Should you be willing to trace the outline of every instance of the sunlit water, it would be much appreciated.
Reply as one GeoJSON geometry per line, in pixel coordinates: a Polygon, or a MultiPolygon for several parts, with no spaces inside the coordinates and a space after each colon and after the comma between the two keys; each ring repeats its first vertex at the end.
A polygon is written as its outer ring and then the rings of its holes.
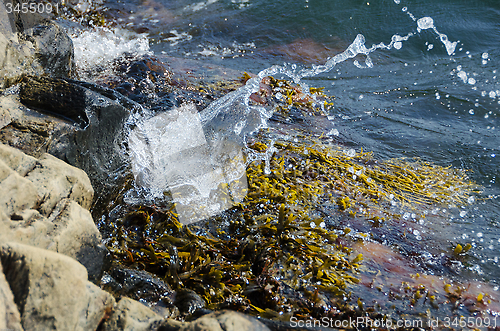
{"type": "MultiPolygon", "coordinates": [[[[472,170],[471,177],[484,187],[484,192],[460,210],[450,214],[435,210],[447,217],[445,224],[430,227],[443,242],[469,242],[473,244],[473,261],[461,271],[467,277],[484,279],[494,284],[499,283],[500,231],[500,185],[498,181],[500,165],[500,50],[498,42],[500,35],[500,5],[495,1],[429,1],[407,2],[398,0],[374,1],[278,1],[246,0],[168,1],[164,0],[146,5],[109,3],[110,9],[124,26],[146,33],[135,41],[124,39],[122,43],[108,42],[119,53],[123,46],[139,51],[194,59],[256,74],[283,76],[306,86],[326,87],[325,92],[335,96],[335,106],[329,114],[336,130],[335,141],[350,148],[374,151],[376,158],[417,157],[440,165],[472,170]],[[145,48],[143,42],[147,35],[150,48],[145,48]],[[301,52],[299,48],[310,48],[311,52],[301,52]]],[[[244,88],[215,102],[200,114],[201,124],[226,125],[213,120],[229,105],[238,105],[243,112],[240,118],[228,127],[242,137],[267,123],[270,114],[263,108],[248,105],[248,96],[258,89],[258,79],[253,79],[244,88]]],[[[431,251],[433,242],[421,243],[431,251]]],[[[87,44],[81,36],[75,43],[87,44]]]]}

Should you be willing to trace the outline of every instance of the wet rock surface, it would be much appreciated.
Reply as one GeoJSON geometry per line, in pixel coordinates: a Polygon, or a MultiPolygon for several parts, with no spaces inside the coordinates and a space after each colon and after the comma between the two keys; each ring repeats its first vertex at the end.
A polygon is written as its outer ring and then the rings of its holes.
{"type": "Polygon", "coordinates": [[[29,76],[25,76],[22,80],[19,95],[21,103],[29,107],[69,119],[84,126],[88,124],[87,114],[85,112],[85,89],[79,86],[60,79],[52,79],[43,77],[29,76]]]}
{"type": "Polygon", "coordinates": [[[169,285],[159,278],[147,272],[140,270],[135,270],[117,266],[113,266],[109,272],[105,274],[101,280],[102,287],[117,296],[123,297],[124,296],[137,300],[145,302],[157,302],[161,301],[164,306],[174,309],[173,302],[174,292],[169,285]]]}
{"type": "Polygon", "coordinates": [[[73,69],[73,46],[70,38],[64,33],[60,27],[38,13],[9,10],[8,12],[6,4],[11,4],[13,9],[16,5],[22,5],[21,1],[16,0],[9,2],[1,0],[0,5],[0,48],[6,50],[0,54],[0,62],[2,66],[0,70],[0,89],[10,85],[17,81],[22,74],[42,74],[61,77],[69,77],[73,69]]]}

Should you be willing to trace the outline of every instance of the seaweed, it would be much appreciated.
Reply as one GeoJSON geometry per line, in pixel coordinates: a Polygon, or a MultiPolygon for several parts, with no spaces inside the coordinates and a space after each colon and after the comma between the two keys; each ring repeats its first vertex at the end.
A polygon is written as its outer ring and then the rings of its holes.
{"type": "MultiPolygon", "coordinates": [[[[290,321],[290,315],[302,318],[341,317],[376,313],[370,308],[366,308],[362,298],[351,299],[351,288],[359,282],[358,272],[363,263],[363,254],[354,254],[350,244],[370,236],[339,225],[318,211],[320,206],[327,206],[337,214],[349,217],[361,216],[375,226],[381,226],[387,218],[401,217],[401,211],[410,210],[421,213],[425,217],[424,210],[437,204],[464,205],[477,188],[464,171],[434,165],[418,159],[376,160],[372,153],[345,151],[342,147],[326,143],[312,137],[280,140],[267,131],[260,131],[246,147],[248,155],[259,155],[264,157],[250,158],[247,167],[248,192],[244,200],[226,212],[194,225],[181,225],[173,204],[169,208],[153,206],[131,206],[109,227],[107,245],[116,261],[128,267],[147,271],[157,275],[176,290],[191,289],[201,296],[209,309],[233,309],[273,319],[290,321]]],[[[283,96],[276,105],[285,116],[290,106],[316,112],[315,104],[310,97],[299,97],[299,92],[291,83],[269,77],[265,83],[272,88],[270,96],[279,92],[283,96]]],[[[437,297],[423,287],[410,288],[408,284],[412,305],[425,297],[433,306],[437,297]]],[[[458,246],[453,250],[456,256],[466,250],[458,246]]],[[[311,89],[310,93],[321,95],[321,89],[311,89]]],[[[477,296],[477,302],[483,301],[484,297],[477,296]]]]}

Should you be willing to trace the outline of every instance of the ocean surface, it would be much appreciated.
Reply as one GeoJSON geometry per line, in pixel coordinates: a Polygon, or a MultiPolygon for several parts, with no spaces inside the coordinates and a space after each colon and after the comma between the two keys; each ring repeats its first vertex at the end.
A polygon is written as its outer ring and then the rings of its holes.
{"type": "MultiPolygon", "coordinates": [[[[275,0],[223,0],[189,1],[148,0],[127,2],[109,1],[104,5],[120,25],[142,35],[122,46],[108,46],[107,54],[129,47],[163,56],[183,58],[254,74],[273,66],[287,64],[297,82],[313,87],[325,87],[324,93],[335,97],[334,104],[328,115],[338,133],[335,138],[338,143],[359,150],[372,151],[377,159],[415,157],[438,165],[470,170],[469,177],[482,186],[482,192],[457,212],[447,214],[445,222],[430,227],[438,239],[452,247],[453,243],[471,243],[473,247],[467,263],[457,270],[461,279],[480,279],[495,286],[500,285],[500,79],[500,2],[483,0],[275,0]],[[328,60],[345,51],[355,40],[359,41],[365,39],[365,48],[359,48],[361,54],[336,64],[328,60]],[[319,68],[322,73],[301,75],[306,70],[319,68]]],[[[422,255],[433,249],[434,241],[415,238],[423,248],[422,255]]]]}

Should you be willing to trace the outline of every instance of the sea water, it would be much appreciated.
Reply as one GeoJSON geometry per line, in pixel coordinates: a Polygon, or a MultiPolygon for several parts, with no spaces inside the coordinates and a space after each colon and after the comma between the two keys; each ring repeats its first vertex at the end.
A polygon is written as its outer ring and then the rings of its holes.
{"type": "MultiPolygon", "coordinates": [[[[470,242],[473,246],[473,260],[461,271],[495,284],[499,283],[500,230],[500,185],[498,181],[500,165],[500,95],[499,72],[500,4],[495,1],[409,1],[397,0],[375,1],[275,1],[249,0],[167,1],[155,2],[153,8],[130,4],[134,13],[120,17],[122,25],[148,33],[149,50],[155,54],[188,58],[257,74],[245,87],[216,101],[198,115],[201,125],[227,129],[231,137],[242,137],[266,125],[271,114],[265,109],[248,103],[248,96],[257,90],[259,78],[269,75],[280,75],[304,86],[326,87],[325,92],[335,97],[335,105],[328,115],[334,125],[336,142],[345,145],[347,150],[371,150],[380,159],[399,157],[417,157],[435,164],[473,170],[469,176],[483,187],[483,192],[463,206],[457,214],[449,217],[441,237],[452,242],[470,242]],[[240,114],[224,122],[220,117],[228,107],[237,108],[240,114]]],[[[420,234],[415,234],[415,240],[421,240],[420,234]]],[[[117,2],[115,9],[121,8],[117,2]]]]}

